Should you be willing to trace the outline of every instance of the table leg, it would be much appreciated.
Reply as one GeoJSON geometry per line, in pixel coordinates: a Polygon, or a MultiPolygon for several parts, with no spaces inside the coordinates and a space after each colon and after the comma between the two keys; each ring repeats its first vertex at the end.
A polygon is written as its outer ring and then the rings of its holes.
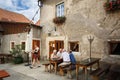
{"type": "Polygon", "coordinates": [[[78,80],[78,77],[79,65],[76,65],[76,80],[78,80]]]}
{"type": "Polygon", "coordinates": [[[92,70],[92,64],[90,67],[90,73],[92,70]]]}
{"type": "Polygon", "coordinates": [[[2,56],[1,61],[3,63],[5,63],[5,59],[4,56],[2,56]]]}
{"type": "Polygon", "coordinates": [[[89,80],[88,79],[87,67],[85,67],[85,80],[89,80]]]}
{"type": "Polygon", "coordinates": [[[55,63],[55,72],[57,75],[57,63],[55,63]]]}
{"type": "Polygon", "coordinates": [[[51,61],[50,63],[50,74],[51,72],[51,61]]]}
{"type": "Polygon", "coordinates": [[[99,69],[99,60],[97,63],[99,69]]]}

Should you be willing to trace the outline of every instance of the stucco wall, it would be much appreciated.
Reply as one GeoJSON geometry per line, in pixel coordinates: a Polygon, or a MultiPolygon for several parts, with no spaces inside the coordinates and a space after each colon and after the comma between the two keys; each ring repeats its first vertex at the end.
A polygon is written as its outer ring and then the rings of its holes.
{"type": "Polygon", "coordinates": [[[23,41],[26,41],[27,37],[27,33],[18,33],[20,34],[16,34],[4,35],[2,39],[2,46],[1,44],[2,48],[1,52],[5,53],[9,53],[10,49],[10,42],[13,41],[16,43],[14,44],[19,44],[23,41]]]}
{"type": "Polygon", "coordinates": [[[39,38],[40,40],[40,33],[41,35],[40,30],[40,28],[34,27],[33,30],[33,38],[39,38]]]}
{"type": "Polygon", "coordinates": [[[49,0],[45,0],[43,7],[41,9],[41,25],[43,25],[43,31],[41,35],[42,35],[42,53],[45,53],[46,49],[46,39],[48,31],[52,31],[50,32],[53,33],[52,29],[55,27],[59,27],[57,30],[62,36],[67,36],[68,40],[79,41],[80,45],[80,52],[83,53],[89,54],[89,43],[87,39],[88,35],[90,35],[94,36],[94,40],[92,44],[92,54],[94,55],[98,55],[95,57],[101,57],[103,53],[104,54],[108,54],[108,49],[109,47],[107,41],[109,37],[114,29],[119,29],[120,22],[120,11],[119,11],[112,13],[107,13],[104,8],[103,6],[104,4],[107,0],[55,0],[53,1],[49,0]],[[65,15],[67,19],[65,24],[63,26],[57,26],[53,24],[52,20],[55,16],[55,5],[62,1],[66,2],[65,3],[65,15]],[[62,29],[61,31],[61,29],[60,27],[64,27],[62,29]],[[62,33],[66,32],[65,33],[65,34],[62,33]]]}

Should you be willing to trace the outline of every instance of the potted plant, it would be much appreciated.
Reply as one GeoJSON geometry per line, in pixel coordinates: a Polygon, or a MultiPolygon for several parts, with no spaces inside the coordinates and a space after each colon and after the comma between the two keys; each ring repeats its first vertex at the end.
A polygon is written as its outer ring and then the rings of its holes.
{"type": "Polygon", "coordinates": [[[20,44],[16,45],[15,44],[14,48],[12,48],[10,52],[13,56],[14,58],[13,57],[13,62],[16,64],[22,63],[23,62],[22,53],[23,52],[22,49],[22,45],[18,45],[20,44]]]}
{"type": "Polygon", "coordinates": [[[62,17],[56,17],[53,19],[53,23],[55,23],[57,25],[62,25],[64,22],[65,24],[66,18],[65,16],[60,16],[62,17]]]}

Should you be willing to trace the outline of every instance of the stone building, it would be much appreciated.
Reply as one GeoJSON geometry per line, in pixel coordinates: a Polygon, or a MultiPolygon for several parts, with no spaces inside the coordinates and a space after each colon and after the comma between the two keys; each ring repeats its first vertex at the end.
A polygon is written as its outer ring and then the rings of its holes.
{"type": "Polygon", "coordinates": [[[41,48],[42,52],[42,56],[46,56],[49,57],[53,49],[64,48],[67,50],[71,49],[75,52],[78,52],[78,54],[86,54],[86,56],[89,56],[90,50],[90,44],[88,40],[89,37],[93,38],[94,36],[94,39],[91,46],[91,50],[92,56],[97,57],[102,57],[102,55],[107,54],[114,54],[115,50],[114,48],[117,48],[117,53],[119,53],[120,51],[120,34],[119,36],[120,28],[120,12],[119,10],[115,11],[106,11],[104,5],[107,0],[41,0],[43,5],[41,8],[41,23],[42,29],[41,38],[42,44],[41,42],[42,47],[41,48]],[[60,16],[65,16],[66,18],[66,22],[61,25],[57,25],[53,23],[53,18],[57,17],[60,16]]]}
{"type": "MultiPolygon", "coordinates": [[[[24,44],[25,46],[23,50],[28,51],[32,50],[34,48],[34,44],[37,44],[40,48],[40,44],[41,40],[40,37],[41,27],[38,25],[34,24],[24,16],[21,14],[20,14],[13,12],[5,10],[0,8],[0,34],[1,32],[0,37],[0,53],[5,53],[3,54],[8,53],[6,54],[10,53],[9,51],[15,46],[13,45],[24,44]]],[[[39,23],[38,21],[37,23],[39,23]]]]}

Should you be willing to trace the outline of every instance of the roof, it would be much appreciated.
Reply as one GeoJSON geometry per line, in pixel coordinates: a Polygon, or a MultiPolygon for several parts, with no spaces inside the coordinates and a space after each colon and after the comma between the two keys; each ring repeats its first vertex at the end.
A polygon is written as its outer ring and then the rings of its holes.
{"type": "Polygon", "coordinates": [[[40,26],[40,19],[34,24],[40,26]]]}
{"type": "Polygon", "coordinates": [[[6,10],[0,8],[0,21],[11,22],[16,22],[29,23],[31,21],[23,15],[18,13],[13,12],[6,10]]]}

